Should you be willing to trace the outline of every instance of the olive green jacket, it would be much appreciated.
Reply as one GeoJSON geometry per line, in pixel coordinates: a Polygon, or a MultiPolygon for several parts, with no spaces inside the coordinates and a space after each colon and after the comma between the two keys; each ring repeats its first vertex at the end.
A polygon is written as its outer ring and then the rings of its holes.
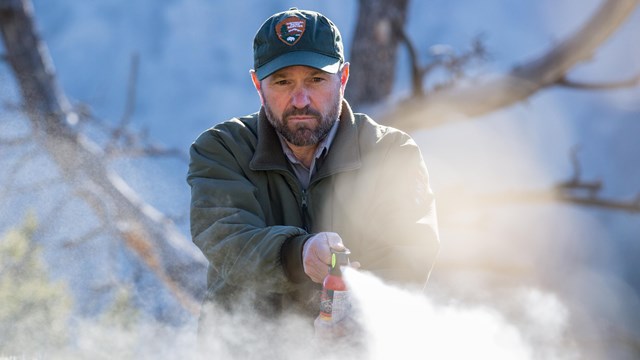
{"type": "Polygon", "coordinates": [[[187,179],[192,191],[191,210],[191,231],[193,240],[209,261],[207,300],[230,308],[243,302],[261,311],[278,313],[285,308],[317,315],[318,306],[313,295],[319,287],[304,274],[302,263],[302,245],[313,233],[328,231],[337,232],[351,251],[350,259],[361,262],[361,268],[389,281],[426,283],[439,247],[434,200],[428,181],[428,175],[418,147],[408,135],[398,130],[379,125],[365,115],[353,113],[345,100],[337,133],[326,156],[320,160],[307,191],[302,189],[283,152],[277,134],[266,118],[263,108],[259,113],[223,122],[201,134],[190,149],[191,160],[187,179]]]}

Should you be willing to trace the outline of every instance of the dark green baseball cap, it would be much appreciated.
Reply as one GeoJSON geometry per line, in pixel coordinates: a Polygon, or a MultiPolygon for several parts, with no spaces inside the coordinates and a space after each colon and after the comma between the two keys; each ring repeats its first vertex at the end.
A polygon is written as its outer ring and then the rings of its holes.
{"type": "Polygon", "coordinates": [[[254,40],[254,69],[259,80],[263,79],[282,68],[295,65],[301,65],[313,67],[331,73],[337,73],[344,60],[344,53],[341,35],[337,27],[326,17],[318,12],[293,8],[286,11],[274,14],[265,21],[256,34],[254,40]]]}

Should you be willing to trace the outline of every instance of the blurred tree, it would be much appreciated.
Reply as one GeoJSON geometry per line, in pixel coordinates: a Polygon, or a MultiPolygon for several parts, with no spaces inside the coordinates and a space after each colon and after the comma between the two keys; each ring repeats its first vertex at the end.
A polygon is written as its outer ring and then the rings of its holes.
{"type": "Polygon", "coordinates": [[[31,215],[20,228],[8,232],[0,238],[0,335],[0,355],[11,355],[24,354],[37,355],[64,346],[69,339],[68,323],[73,301],[65,284],[50,279],[42,254],[42,249],[31,240],[37,224],[31,215]]]}
{"type": "MultiPolygon", "coordinates": [[[[470,50],[457,53],[450,48],[435,54],[433,61],[427,64],[422,64],[412,41],[404,29],[408,5],[408,0],[360,0],[357,24],[350,58],[352,63],[348,94],[349,101],[355,107],[378,104],[388,98],[391,93],[395,79],[398,45],[403,44],[407,47],[411,63],[412,93],[410,97],[386,109],[380,118],[381,122],[409,132],[464,120],[470,121],[481,116],[525,100],[539,91],[557,86],[586,90],[599,89],[613,89],[640,85],[640,74],[627,80],[614,83],[590,84],[568,79],[568,73],[581,62],[591,59],[600,46],[620,27],[640,2],[636,0],[604,0],[600,6],[584,24],[567,38],[555,44],[537,58],[516,66],[509,72],[484,81],[475,79],[473,83],[458,81],[464,79],[464,67],[473,60],[486,58],[486,50],[480,39],[474,39],[470,50]],[[425,89],[426,78],[436,69],[443,69],[452,75],[444,83],[438,84],[431,89],[425,89]]],[[[558,200],[577,204],[640,213],[640,196],[626,201],[606,199],[598,196],[603,184],[583,181],[580,177],[580,167],[573,153],[573,179],[558,184],[551,192],[531,194],[520,194],[521,198],[532,197],[540,199],[558,200]]]]}
{"type": "MultiPolygon", "coordinates": [[[[493,74],[489,77],[465,78],[465,69],[471,61],[486,58],[486,49],[479,39],[474,40],[469,50],[461,52],[447,46],[436,49],[429,63],[422,63],[416,47],[405,28],[408,1],[396,0],[359,0],[358,18],[350,59],[352,64],[347,98],[356,109],[385,104],[376,117],[382,123],[412,132],[463,121],[476,121],[482,116],[526,100],[539,92],[556,87],[584,90],[606,90],[640,85],[640,74],[623,81],[606,83],[586,83],[571,76],[574,69],[583,62],[590,60],[638,7],[639,0],[602,0],[591,16],[565,38],[553,43],[537,57],[514,66],[504,74],[493,74]],[[397,69],[396,62],[400,44],[405,45],[410,63],[412,93],[405,100],[390,102],[397,69]],[[446,80],[428,88],[434,74],[448,74],[446,80]]],[[[589,284],[586,289],[577,289],[576,285],[596,272],[601,276],[609,272],[595,266],[592,256],[584,264],[574,258],[576,253],[590,250],[592,240],[580,235],[582,229],[551,236],[554,246],[541,246],[541,255],[525,253],[539,245],[531,246],[532,238],[510,238],[496,231],[502,213],[493,220],[492,204],[562,202],[638,214],[640,210],[640,194],[625,200],[607,199],[602,194],[603,184],[599,181],[585,181],[574,149],[571,158],[574,173],[568,180],[558,183],[549,190],[527,190],[504,193],[473,193],[464,186],[437,190],[439,219],[453,220],[456,226],[446,239],[435,270],[435,285],[444,284],[445,291],[457,292],[495,306],[501,303],[505,290],[525,286],[552,288],[572,310],[567,344],[576,342],[587,358],[639,358],[638,333],[638,317],[634,315],[638,297],[638,273],[633,271],[608,277],[634,288],[607,292],[605,286],[589,284]],[[465,229],[465,222],[464,212],[473,214],[477,222],[465,229]],[[613,307],[623,315],[611,321],[608,306],[613,307]],[[557,262],[546,261],[552,252],[560,252],[557,262]]],[[[611,237],[606,245],[599,243],[594,251],[605,251],[620,246],[620,252],[637,253],[633,238],[619,239],[611,237]]],[[[522,221],[532,233],[548,224],[535,223],[544,217],[538,217],[532,222],[522,221]]],[[[612,216],[599,214],[603,223],[613,224],[612,216]]],[[[537,207],[532,206],[521,214],[536,214],[537,207]]],[[[624,262],[625,256],[616,255],[614,262],[624,262]]],[[[512,207],[499,207],[503,210],[519,212],[512,207]]],[[[550,358],[537,353],[533,358],[550,358]]],[[[518,215],[514,214],[508,221],[514,221],[518,215]]],[[[533,239],[542,243],[548,239],[533,239]]],[[[588,228],[587,223],[576,227],[588,228]]]]}
{"type": "Polygon", "coordinates": [[[106,326],[115,327],[120,329],[129,330],[136,324],[141,316],[140,310],[135,305],[133,293],[129,286],[124,285],[119,287],[115,293],[114,298],[110,306],[100,316],[101,323],[106,326]]]}
{"type": "Polygon", "coordinates": [[[389,97],[395,78],[398,44],[405,44],[410,55],[413,83],[413,92],[410,98],[399,106],[394,107],[384,116],[387,123],[408,131],[433,127],[450,122],[477,117],[524,100],[538,91],[555,86],[572,87],[582,89],[599,89],[639,85],[640,76],[615,84],[586,84],[567,79],[568,73],[579,63],[591,59],[600,46],[618,29],[637,6],[639,0],[604,0],[601,5],[587,21],[569,37],[555,44],[537,58],[516,66],[508,73],[492,80],[459,86],[453,82],[427,91],[423,87],[425,80],[435,68],[441,67],[454,74],[453,79],[460,78],[461,67],[472,58],[482,58],[485,54],[484,46],[476,38],[471,51],[455,54],[452,49],[438,56],[430,64],[421,64],[414,46],[405,29],[408,0],[360,0],[357,25],[350,57],[352,65],[349,88],[349,99],[356,106],[376,104],[389,97]]]}
{"type": "MultiPolygon", "coordinates": [[[[74,126],[88,117],[86,111],[73,110],[64,93],[58,85],[47,48],[38,35],[34,22],[32,5],[29,0],[0,0],[0,28],[6,53],[5,57],[14,72],[21,92],[23,103],[19,108],[26,114],[33,130],[31,137],[56,167],[62,179],[74,191],[73,195],[86,203],[93,211],[98,221],[93,230],[88,232],[86,238],[107,233],[117,238],[124,247],[130,250],[149,271],[154,274],[167,291],[187,312],[198,314],[199,300],[204,290],[205,262],[203,257],[177,229],[172,221],[139,198],[121,177],[108,166],[109,155],[113,155],[113,141],[104,149],[93,142],[74,126]]],[[[123,128],[113,132],[116,141],[122,136],[130,146],[123,148],[121,152],[156,155],[162,152],[153,146],[140,148],[123,128]]],[[[126,126],[129,110],[122,120],[126,126]]]]}

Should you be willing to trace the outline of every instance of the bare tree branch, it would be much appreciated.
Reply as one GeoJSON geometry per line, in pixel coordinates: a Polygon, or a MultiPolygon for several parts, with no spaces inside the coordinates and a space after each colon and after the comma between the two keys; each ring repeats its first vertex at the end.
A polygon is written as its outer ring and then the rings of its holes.
{"type": "Polygon", "coordinates": [[[581,178],[581,167],[577,155],[579,149],[576,145],[572,150],[570,155],[573,171],[572,177],[568,180],[560,183],[555,186],[554,193],[555,197],[561,201],[583,205],[615,210],[622,210],[630,212],[640,212],[640,193],[633,199],[625,201],[604,198],[599,195],[603,187],[603,183],[599,180],[591,181],[586,181],[581,178]]]}
{"type": "MultiPolygon", "coordinates": [[[[165,147],[165,146],[149,143],[147,132],[134,133],[128,129],[120,129],[120,143],[110,143],[103,148],[104,156],[107,161],[126,157],[127,158],[145,157],[152,158],[163,157],[174,158],[186,163],[189,158],[187,153],[181,149],[165,147]]],[[[103,129],[111,129],[111,127],[105,123],[99,121],[95,118],[87,118],[83,116],[81,123],[86,124],[90,122],[98,126],[103,129]]],[[[106,131],[111,132],[111,130],[106,131]]]]}
{"type": "Polygon", "coordinates": [[[113,149],[117,148],[117,144],[122,140],[127,146],[133,142],[134,135],[128,131],[128,128],[130,121],[135,109],[137,77],[139,62],[139,57],[137,53],[133,53],[131,60],[126,99],[124,111],[119,125],[112,129],[110,140],[105,147],[105,151],[107,154],[111,153],[113,149]]]}
{"type": "Polygon", "coordinates": [[[399,38],[404,44],[408,51],[411,69],[412,89],[412,96],[417,97],[424,95],[424,91],[423,80],[426,69],[421,66],[419,56],[415,46],[409,37],[403,25],[405,25],[396,22],[394,25],[394,31],[398,34],[399,38]]]}
{"type": "Polygon", "coordinates": [[[421,65],[417,49],[404,28],[404,23],[393,22],[393,29],[396,33],[400,41],[406,46],[409,56],[412,85],[412,98],[420,98],[425,94],[424,85],[425,78],[437,68],[442,67],[452,74],[452,78],[447,83],[436,85],[435,88],[441,88],[453,85],[454,81],[463,77],[465,66],[474,60],[481,60],[486,58],[487,54],[486,48],[480,36],[473,39],[471,49],[460,54],[456,54],[453,50],[447,47],[448,51],[443,52],[436,50],[443,48],[440,46],[432,46],[434,59],[429,63],[425,65],[421,65]]]}
{"type": "Polygon", "coordinates": [[[432,48],[433,55],[434,55],[443,59],[436,62],[443,66],[452,73],[453,73],[456,78],[461,78],[464,74],[464,67],[473,60],[481,60],[487,57],[487,52],[481,36],[477,36],[472,40],[471,49],[464,51],[460,54],[457,54],[452,48],[445,52],[439,52],[432,48]]]}
{"type": "Polygon", "coordinates": [[[78,246],[95,239],[99,236],[108,233],[110,230],[103,226],[99,226],[91,230],[90,230],[76,238],[65,241],[61,246],[65,248],[70,248],[78,246]]]}
{"type": "Polygon", "coordinates": [[[540,90],[558,84],[577,63],[589,59],[601,44],[623,23],[638,4],[640,0],[606,0],[586,23],[566,39],[537,58],[514,68],[511,72],[480,83],[462,85],[433,92],[427,96],[413,99],[395,108],[383,117],[383,122],[408,131],[438,126],[453,121],[467,120],[508,106],[523,100],[540,90]]]}
{"type": "Polygon", "coordinates": [[[480,206],[484,207],[492,205],[523,204],[547,204],[568,203],[608,210],[621,211],[625,211],[631,213],[640,213],[640,194],[634,198],[626,200],[611,199],[589,195],[582,195],[574,193],[564,187],[557,187],[551,190],[545,189],[541,190],[507,191],[499,193],[481,194],[471,194],[464,192],[449,192],[445,190],[440,192],[442,198],[448,198],[448,202],[458,205],[457,212],[464,206],[476,207],[480,206]]]}
{"type": "Polygon", "coordinates": [[[13,185],[10,189],[11,193],[15,195],[20,194],[32,194],[37,192],[46,190],[51,184],[63,180],[59,178],[54,178],[52,179],[45,179],[27,184],[23,185],[13,185]]]}
{"type": "Polygon", "coordinates": [[[41,238],[45,238],[48,233],[54,228],[56,227],[56,221],[59,217],[59,216],[68,205],[68,203],[64,201],[59,201],[54,203],[51,209],[49,209],[47,215],[42,217],[42,221],[39,221],[38,226],[35,230],[36,235],[37,234],[41,236],[35,236],[36,239],[41,238]]]}
{"type": "Polygon", "coordinates": [[[573,172],[572,177],[567,181],[561,183],[556,186],[559,189],[574,189],[586,190],[593,196],[602,189],[602,182],[599,180],[588,182],[581,180],[581,168],[579,160],[577,155],[579,150],[579,146],[574,146],[571,151],[570,156],[571,163],[573,172]]]}
{"type": "Polygon", "coordinates": [[[147,145],[141,145],[133,144],[126,147],[116,149],[112,148],[105,152],[106,160],[110,160],[124,157],[128,158],[145,157],[165,157],[174,158],[184,162],[188,162],[188,155],[182,150],[174,148],[164,148],[166,147],[151,144],[147,145]]]}
{"type": "Polygon", "coordinates": [[[35,149],[31,149],[33,150],[27,151],[16,159],[16,160],[6,173],[7,174],[7,178],[2,188],[5,193],[12,191],[15,187],[16,177],[22,167],[30,160],[34,158],[38,155],[35,149]]]}
{"type": "Polygon", "coordinates": [[[516,191],[493,194],[469,194],[460,189],[449,191],[449,195],[444,195],[452,198],[454,204],[469,203],[473,206],[480,204],[486,205],[488,203],[497,204],[520,203],[534,203],[563,202],[612,210],[640,213],[640,192],[634,198],[627,200],[609,199],[601,196],[600,193],[603,188],[603,184],[601,180],[588,181],[582,180],[580,163],[577,155],[579,150],[579,146],[574,146],[571,151],[570,156],[572,167],[572,175],[570,179],[554,186],[552,190],[528,191],[516,191]]]}
{"type": "MultiPolygon", "coordinates": [[[[130,129],[127,116],[123,116],[120,124],[115,127],[112,126],[92,113],[91,109],[86,104],[77,104],[74,109],[78,115],[79,123],[83,126],[90,125],[94,125],[102,131],[111,134],[106,144],[102,146],[106,160],[111,160],[125,157],[129,158],[138,157],[168,157],[177,159],[184,162],[188,162],[188,155],[185,151],[175,148],[169,148],[159,145],[150,143],[148,129],[143,129],[137,133],[130,129]]],[[[135,91],[129,86],[130,93],[135,91]]],[[[127,100],[132,103],[136,100],[127,100]]],[[[127,98],[131,99],[131,95],[127,98]]]]}
{"type": "Polygon", "coordinates": [[[160,146],[154,145],[147,145],[142,147],[134,146],[119,150],[113,150],[107,155],[111,158],[120,157],[126,157],[130,158],[139,157],[169,157],[178,159],[187,162],[188,160],[188,156],[185,152],[178,149],[172,148],[165,148],[160,146]]]}
{"type": "Polygon", "coordinates": [[[24,145],[33,140],[30,136],[21,136],[23,137],[7,138],[0,138],[0,146],[5,146],[10,147],[15,146],[24,145]]]}
{"type": "Polygon", "coordinates": [[[609,199],[598,197],[592,195],[584,196],[577,195],[566,192],[566,188],[562,187],[555,193],[558,200],[575,204],[600,208],[610,210],[620,210],[632,213],[640,213],[640,193],[634,198],[626,201],[620,200],[609,199]]]}
{"type": "Polygon", "coordinates": [[[128,125],[134,112],[136,103],[137,82],[139,63],[139,55],[136,51],[131,57],[130,71],[129,75],[127,93],[126,102],[124,112],[120,123],[120,127],[124,127],[128,125]]]}
{"type": "Polygon", "coordinates": [[[584,90],[611,90],[618,89],[635,87],[640,85],[640,74],[637,75],[626,80],[616,82],[594,83],[580,82],[567,79],[566,76],[558,81],[558,85],[570,88],[584,90]]]}

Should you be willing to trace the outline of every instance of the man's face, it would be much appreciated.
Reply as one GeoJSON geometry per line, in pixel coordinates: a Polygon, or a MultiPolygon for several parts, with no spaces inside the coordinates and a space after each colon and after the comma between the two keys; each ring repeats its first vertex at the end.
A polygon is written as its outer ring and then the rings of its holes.
{"type": "Polygon", "coordinates": [[[282,69],[262,80],[257,88],[260,93],[268,120],[285,139],[289,143],[296,146],[310,146],[317,145],[328,133],[340,114],[343,92],[346,78],[340,74],[330,74],[314,68],[303,66],[290,66],[282,69]]]}

